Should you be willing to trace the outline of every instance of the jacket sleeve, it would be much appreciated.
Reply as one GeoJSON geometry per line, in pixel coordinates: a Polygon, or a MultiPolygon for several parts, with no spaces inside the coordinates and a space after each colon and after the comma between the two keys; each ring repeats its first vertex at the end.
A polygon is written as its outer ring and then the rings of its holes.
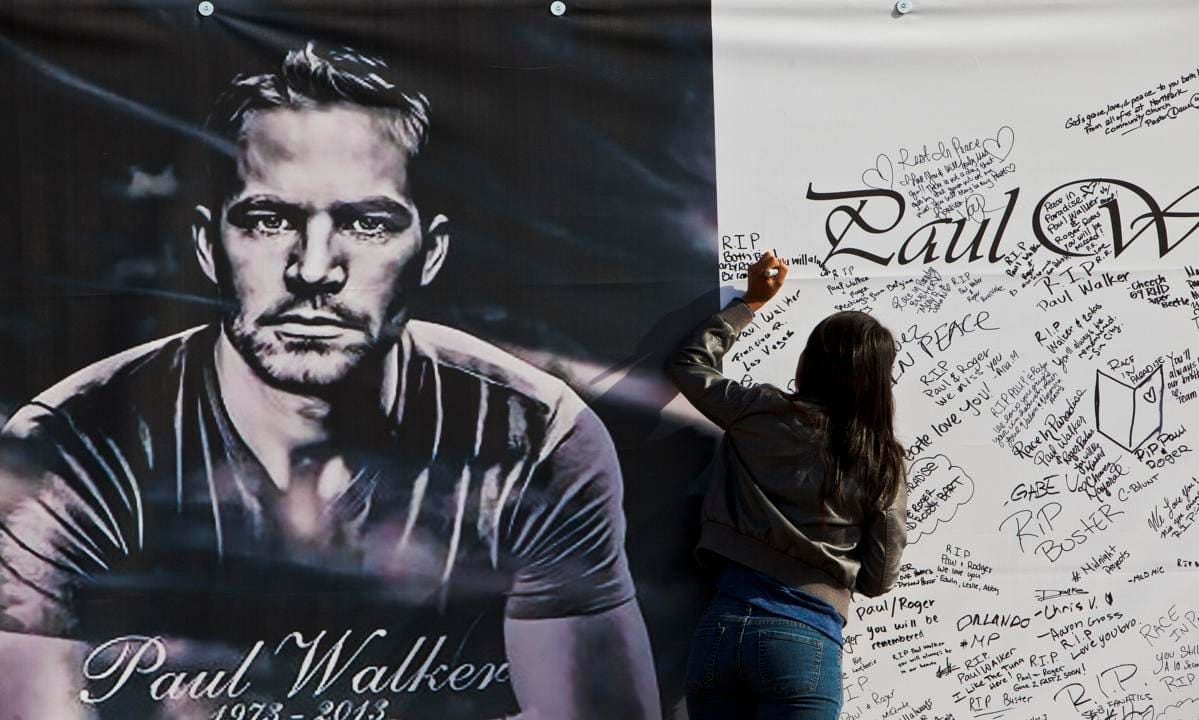
{"type": "Polygon", "coordinates": [[[897,582],[902,555],[907,543],[907,504],[908,492],[906,479],[900,483],[894,500],[888,508],[874,511],[864,522],[862,537],[858,546],[858,556],[861,561],[861,567],[856,579],[855,590],[866,597],[876,597],[891,591],[897,582]]]}
{"type": "Polygon", "coordinates": [[[721,359],[729,350],[738,336],[753,320],[753,311],[740,300],[734,300],[720,312],[714,315],[693,331],[690,335],[674,352],[667,366],[667,372],[677,388],[702,414],[721,428],[726,429],[761,392],[757,388],[745,386],[723,376],[717,367],[721,359]]]}

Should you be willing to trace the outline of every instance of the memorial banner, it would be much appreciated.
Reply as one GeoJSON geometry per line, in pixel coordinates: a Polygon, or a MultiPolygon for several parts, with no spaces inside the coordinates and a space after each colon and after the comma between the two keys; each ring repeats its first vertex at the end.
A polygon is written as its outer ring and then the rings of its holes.
{"type": "Polygon", "coordinates": [[[0,712],[4,718],[208,718],[219,720],[561,717],[657,718],[680,702],[689,623],[700,611],[705,586],[689,560],[699,478],[714,442],[689,416],[663,410],[674,397],[660,370],[681,329],[716,308],[710,8],[693,2],[649,8],[601,2],[560,12],[547,4],[340,2],[8,3],[0,17],[0,73],[5,79],[3,215],[7,220],[0,340],[4,350],[0,509],[0,712]]]}
{"type": "Polygon", "coordinates": [[[746,261],[768,248],[790,261],[789,288],[746,330],[723,370],[738,380],[788,385],[807,331],[834,310],[868,310],[894,332],[900,344],[894,375],[899,433],[908,451],[908,543],[898,589],[880,599],[855,601],[845,630],[844,720],[979,718],[1025,720],[1198,719],[1194,535],[1197,485],[1195,428],[1199,426],[1199,193],[1199,59],[1189,38],[1199,23],[1199,5],[1173,2],[1005,2],[914,0],[904,14],[891,2],[752,3],[714,0],[713,25],[721,284],[737,287],[746,261]]]}
{"type": "Polygon", "coordinates": [[[682,719],[689,638],[713,585],[691,556],[716,430],[675,393],[662,368],[679,339],[743,288],[746,267],[769,249],[791,265],[783,292],[758,313],[723,362],[727,377],[794,390],[795,361],[812,326],[832,311],[869,311],[899,339],[893,377],[908,472],[907,547],[897,589],[877,599],[854,597],[845,629],[842,720],[1196,720],[1199,716],[1199,611],[1191,530],[1199,513],[1194,428],[1199,427],[1199,57],[1192,48],[1199,4],[1169,1],[816,0],[616,2],[11,2],[0,9],[3,266],[0,329],[0,720],[105,718],[221,720],[682,719]]]}

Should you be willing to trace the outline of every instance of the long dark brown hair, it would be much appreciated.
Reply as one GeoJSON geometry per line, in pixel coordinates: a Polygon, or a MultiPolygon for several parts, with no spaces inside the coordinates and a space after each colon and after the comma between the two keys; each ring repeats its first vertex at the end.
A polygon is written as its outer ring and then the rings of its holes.
{"type": "Polygon", "coordinates": [[[822,501],[830,501],[838,509],[858,508],[863,512],[888,506],[895,498],[900,483],[905,481],[904,450],[894,434],[894,403],[892,389],[892,367],[896,354],[896,343],[891,332],[869,314],[845,310],[828,316],[813,329],[797,364],[795,399],[817,405],[826,440],[828,471],[822,491],[822,501]]]}

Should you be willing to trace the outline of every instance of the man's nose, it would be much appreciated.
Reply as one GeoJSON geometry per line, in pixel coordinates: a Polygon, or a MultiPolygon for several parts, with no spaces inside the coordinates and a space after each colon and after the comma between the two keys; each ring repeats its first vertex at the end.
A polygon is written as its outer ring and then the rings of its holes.
{"type": "Polygon", "coordinates": [[[312,216],[307,223],[303,236],[289,259],[286,275],[289,281],[307,288],[310,292],[314,289],[320,292],[336,292],[345,284],[346,271],[336,245],[335,228],[332,220],[327,213],[317,213],[312,216]]]}

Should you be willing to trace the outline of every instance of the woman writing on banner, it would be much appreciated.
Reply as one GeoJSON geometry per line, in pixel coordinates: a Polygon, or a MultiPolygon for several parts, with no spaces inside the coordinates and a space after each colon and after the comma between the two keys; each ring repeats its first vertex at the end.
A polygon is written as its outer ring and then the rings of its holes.
{"type": "Polygon", "coordinates": [[[796,366],[796,391],[790,394],[770,385],[745,386],[723,376],[716,367],[757,311],[771,300],[785,283],[788,267],[769,252],[749,268],[746,294],[701,325],[676,351],[669,365],[670,376],[683,395],[703,414],[725,431],[703,506],[702,533],[696,555],[704,565],[720,572],[716,595],[694,632],[687,670],[687,703],[691,720],[755,718],[759,720],[836,720],[842,703],[842,632],[852,592],[874,598],[894,588],[906,539],[906,489],[903,448],[894,436],[891,369],[897,350],[892,334],[869,314],[842,311],[826,318],[814,328],[796,366]]]}

